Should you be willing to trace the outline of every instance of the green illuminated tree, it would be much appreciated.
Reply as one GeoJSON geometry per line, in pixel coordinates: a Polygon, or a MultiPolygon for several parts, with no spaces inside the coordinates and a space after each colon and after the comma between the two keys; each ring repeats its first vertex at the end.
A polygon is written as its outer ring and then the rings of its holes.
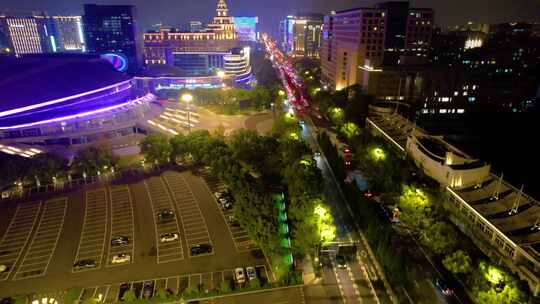
{"type": "Polygon", "coordinates": [[[425,232],[422,236],[422,242],[434,252],[434,253],[439,254],[449,253],[456,245],[458,236],[453,226],[447,223],[443,222],[436,222],[428,227],[425,232]]]}
{"type": "Polygon", "coordinates": [[[129,290],[125,292],[122,298],[123,301],[127,303],[132,303],[136,301],[137,299],[134,291],[133,290],[129,290]]]}
{"type": "Polygon", "coordinates": [[[79,151],[74,158],[72,163],[71,168],[75,173],[81,174],[85,173],[89,176],[94,176],[98,175],[98,171],[101,172],[116,165],[117,159],[112,153],[109,149],[101,148],[92,147],[79,151]]]}
{"type": "Polygon", "coordinates": [[[443,265],[450,271],[455,274],[466,274],[472,272],[472,262],[470,257],[464,250],[458,250],[446,256],[443,261],[443,265]]]}
{"type": "Polygon", "coordinates": [[[344,124],[343,125],[340,129],[341,133],[343,133],[346,137],[349,140],[360,135],[360,130],[358,126],[354,123],[350,122],[348,122],[344,124]]]}

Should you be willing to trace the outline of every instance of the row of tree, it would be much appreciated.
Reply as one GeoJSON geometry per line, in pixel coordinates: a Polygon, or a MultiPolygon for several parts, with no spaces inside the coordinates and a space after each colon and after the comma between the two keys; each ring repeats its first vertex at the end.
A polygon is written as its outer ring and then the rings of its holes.
{"type": "Polygon", "coordinates": [[[23,186],[36,185],[46,185],[68,180],[70,178],[76,179],[85,176],[91,177],[107,173],[118,164],[118,159],[109,150],[92,147],[79,151],[71,160],[57,155],[49,153],[44,153],[38,154],[30,158],[25,158],[17,156],[2,156],[0,163],[0,170],[5,173],[0,177],[0,182],[3,187],[20,183],[23,186]]]}

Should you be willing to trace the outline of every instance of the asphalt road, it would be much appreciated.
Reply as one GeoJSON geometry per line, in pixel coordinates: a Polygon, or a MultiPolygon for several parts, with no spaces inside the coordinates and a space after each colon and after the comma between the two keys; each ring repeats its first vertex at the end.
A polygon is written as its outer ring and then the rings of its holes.
{"type": "Polygon", "coordinates": [[[213,280],[229,278],[234,267],[259,266],[259,271],[265,278],[272,275],[268,272],[265,256],[256,248],[238,248],[224,216],[204,179],[189,172],[167,172],[161,175],[126,185],[90,187],[46,200],[15,204],[10,202],[0,206],[0,263],[10,264],[11,270],[0,276],[0,297],[19,294],[55,292],[73,287],[96,287],[96,294],[106,292],[112,296],[121,282],[139,282],[150,280],[171,278],[166,283],[179,289],[181,278],[187,277],[193,285],[199,277],[201,282],[213,287],[213,280]],[[163,232],[175,231],[181,236],[179,241],[163,244],[159,242],[161,227],[156,222],[155,210],[158,203],[168,205],[175,212],[175,220],[163,232]],[[188,247],[199,242],[212,244],[214,250],[209,254],[192,256],[188,247]],[[74,270],[73,265],[76,260],[92,258],[97,262],[96,267],[82,270],[74,270]],[[123,247],[110,246],[110,239],[117,234],[128,236],[130,245],[123,247]],[[118,253],[130,254],[130,261],[119,264],[112,264],[112,257],[118,253]]]}

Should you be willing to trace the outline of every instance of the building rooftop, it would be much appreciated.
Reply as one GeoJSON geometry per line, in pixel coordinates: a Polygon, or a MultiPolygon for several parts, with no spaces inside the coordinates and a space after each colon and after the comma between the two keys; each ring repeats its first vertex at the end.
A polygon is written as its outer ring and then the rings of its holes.
{"type": "Polygon", "coordinates": [[[131,79],[128,76],[115,70],[113,66],[108,62],[95,57],[78,57],[68,56],[64,58],[43,56],[45,57],[24,58],[20,59],[5,57],[0,57],[0,75],[11,75],[0,79],[0,112],[8,111],[14,109],[41,103],[86,92],[131,79]]]}

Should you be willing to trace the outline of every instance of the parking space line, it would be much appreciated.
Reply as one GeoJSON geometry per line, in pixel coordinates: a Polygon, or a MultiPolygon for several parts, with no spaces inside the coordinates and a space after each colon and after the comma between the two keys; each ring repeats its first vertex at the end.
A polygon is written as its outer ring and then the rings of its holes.
{"type": "Polygon", "coordinates": [[[177,207],[182,225],[187,246],[188,254],[190,258],[201,256],[203,256],[202,254],[194,255],[191,254],[191,247],[198,244],[210,244],[212,247],[212,252],[204,254],[205,256],[210,255],[214,253],[213,245],[204,216],[189,184],[181,173],[167,171],[169,172],[162,173],[163,179],[171,192],[177,207]],[[193,238],[192,235],[204,235],[201,237],[193,238]],[[193,240],[199,240],[196,242],[193,240]]]}
{"type": "MultiPolygon", "coordinates": [[[[227,220],[226,216],[232,215],[232,212],[228,211],[218,207],[219,210],[230,234],[234,244],[237,252],[247,252],[256,250],[260,249],[255,242],[250,239],[247,233],[244,229],[240,227],[236,227],[227,220]],[[238,241],[236,235],[236,234],[240,233],[243,235],[240,237],[247,237],[251,241],[245,245],[238,241]]],[[[221,192],[227,189],[223,183],[216,177],[212,176],[210,172],[203,172],[202,177],[204,186],[208,191],[212,197],[217,206],[219,206],[217,199],[214,194],[214,192],[221,192]]]]}
{"type": "Polygon", "coordinates": [[[108,248],[106,267],[126,265],[134,263],[134,250],[135,246],[134,229],[134,216],[133,205],[130,190],[127,185],[109,187],[111,214],[109,240],[116,236],[123,236],[128,238],[128,244],[123,246],[113,247],[109,241],[108,248]],[[114,265],[112,263],[112,257],[121,253],[125,253],[130,255],[130,261],[122,264],[114,265]]]}
{"type": "Polygon", "coordinates": [[[46,273],[57,245],[67,212],[67,197],[63,197],[46,201],[43,208],[43,213],[40,220],[31,242],[18,269],[13,278],[14,281],[19,280],[44,276],[46,273]],[[54,242],[49,242],[50,238],[42,238],[43,235],[47,235],[54,239],[54,242]],[[46,251],[46,254],[40,254],[36,256],[36,252],[42,253],[46,251]],[[41,260],[38,262],[31,262],[37,259],[41,260]],[[37,265],[41,265],[38,267],[33,267],[37,265]],[[50,227],[55,228],[50,230],[50,227]],[[38,250],[35,248],[41,248],[38,250]]]}
{"type": "Polygon", "coordinates": [[[27,203],[19,204],[12,219],[11,220],[0,244],[0,251],[4,252],[7,251],[13,254],[4,255],[0,257],[0,263],[8,266],[9,270],[1,274],[0,275],[0,281],[6,281],[15,267],[15,266],[21,257],[23,250],[29,242],[32,230],[33,230],[41,211],[42,202],[33,202],[27,203]],[[16,231],[16,238],[11,238],[11,234],[16,231]],[[30,219],[32,220],[30,225],[30,219]]]}
{"type": "Polygon", "coordinates": [[[90,269],[78,269],[72,268],[72,272],[78,272],[101,269],[101,263],[105,249],[107,234],[108,204],[107,188],[102,188],[100,189],[85,191],[85,210],[83,222],[83,225],[75,259],[75,263],[82,260],[92,260],[95,262],[96,266],[90,269]]]}
{"type": "Polygon", "coordinates": [[[154,227],[157,256],[157,264],[181,260],[184,258],[181,237],[176,241],[165,243],[161,242],[161,235],[168,233],[177,233],[180,237],[180,229],[176,213],[174,211],[174,219],[169,222],[158,221],[157,214],[160,210],[168,209],[175,210],[172,199],[170,196],[162,179],[158,177],[152,177],[144,181],[145,188],[151,204],[154,227]]]}

